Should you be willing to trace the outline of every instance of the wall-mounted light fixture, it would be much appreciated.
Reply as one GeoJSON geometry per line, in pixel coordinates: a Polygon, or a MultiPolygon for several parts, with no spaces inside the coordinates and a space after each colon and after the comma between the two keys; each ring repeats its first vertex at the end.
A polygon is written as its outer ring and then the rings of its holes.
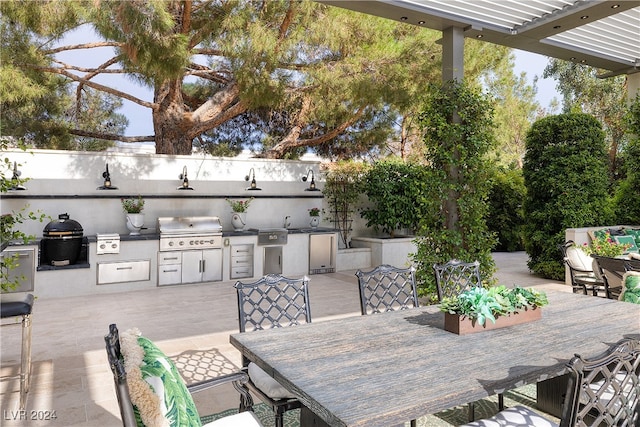
{"type": "Polygon", "coordinates": [[[195,190],[189,185],[189,181],[187,175],[187,169],[186,164],[183,168],[183,172],[179,175],[179,179],[183,180],[182,181],[182,185],[176,188],[179,190],[195,190]]]}
{"type": "Polygon", "coordinates": [[[26,190],[26,187],[25,187],[19,183],[19,177],[21,176],[21,172],[17,168],[17,164],[15,161],[14,163],[12,181],[13,181],[13,185],[7,189],[12,191],[15,190],[26,190]]]}
{"type": "Polygon", "coordinates": [[[110,177],[108,165],[107,163],[106,166],[105,171],[101,174],[104,179],[104,184],[96,189],[100,190],[115,190],[119,188],[114,186],[113,187],[110,177]]]}
{"type": "Polygon", "coordinates": [[[307,188],[303,191],[320,191],[316,186],[314,178],[314,175],[313,170],[310,169],[305,176],[302,177],[302,181],[305,182],[308,180],[309,173],[311,176],[311,180],[308,188],[307,188]]]}
{"type": "Polygon", "coordinates": [[[261,188],[257,187],[254,168],[251,168],[249,174],[245,176],[245,181],[249,181],[251,178],[251,181],[250,186],[245,189],[248,190],[261,190],[261,188]]]}

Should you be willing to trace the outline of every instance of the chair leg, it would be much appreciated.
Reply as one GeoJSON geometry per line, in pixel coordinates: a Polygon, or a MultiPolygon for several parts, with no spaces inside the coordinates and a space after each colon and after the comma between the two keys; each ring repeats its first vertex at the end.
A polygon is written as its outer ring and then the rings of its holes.
{"type": "Polygon", "coordinates": [[[472,402],[468,404],[469,408],[469,422],[473,422],[475,419],[475,407],[474,402],[472,402]]]}
{"type": "Polygon", "coordinates": [[[498,396],[498,410],[500,411],[504,410],[504,397],[502,393],[499,393],[498,396]]]}
{"type": "Polygon", "coordinates": [[[31,322],[31,314],[22,315],[22,338],[21,357],[20,380],[20,409],[24,410],[26,406],[26,400],[30,385],[31,367],[31,337],[32,333],[31,322]]]}
{"type": "Polygon", "coordinates": [[[410,421],[410,427],[417,427],[417,423],[415,419],[414,419],[410,421]]]}
{"type": "Polygon", "coordinates": [[[277,411],[275,415],[275,427],[282,427],[284,426],[283,417],[284,413],[279,411],[277,411]]]}

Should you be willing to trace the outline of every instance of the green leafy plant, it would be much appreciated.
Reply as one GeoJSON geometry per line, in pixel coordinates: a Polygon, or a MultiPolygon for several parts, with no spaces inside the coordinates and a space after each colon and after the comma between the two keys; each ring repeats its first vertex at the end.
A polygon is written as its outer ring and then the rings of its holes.
{"type": "Polygon", "coordinates": [[[365,163],[352,161],[340,161],[326,166],[325,177],[325,184],[322,190],[330,210],[331,221],[339,231],[341,241],[345,248],[350,247],[350,237],[354,211],[360,202],[361,195],[360,184],[362,177],[369,166],[365,163]]]}
{"type": "Polygon", "coordinates": [[[502,286],[488,288],[476,287],[461,293],[455,297],[444,297],[440,305],[440,310],[446,313],[457,314],[475,320],[478,324],[483,325],[490,319],[494,324],[497,316],[505,316],[525,310],[543,306],[548,304],[546,293],[520,287],[508,288],[502,286]]]}
{"type": "Polygon", "coordinates": [[[246,200],[236,200],[226,199],[226,200],[229,204],[231,207],[233,212],[240,213],[247,212],[249,206],[251,202],[254,198],[252,196],[250,199],[246,200]]]}
{"type": "Polygon", "coordinates": [[[423,184],[426,191],[420,196],[419,202],[422,206],[422,212],[416,236],[417,252],[411,256],[417,270],[416,279],[420,294],[434,302],[436,298],[436,285],[432,269],[433,264],[442,264],[452,259],[479,260],[483,284],[492,285],[495,266],[491,253],[496,241],[495,235],[489,231],[486,221],[488,209],[487,197],[490,187],[490,172],[487,155],[494,143],[494,130],[492,101],[478,90],[459,82],[449,82],[442,86],[430,86],[424,97],[419,119],[425,158],[420,162],[429,168],[423,184]]]}
{"type": "Polygon", "coordinates": [[[598,237],[589,245],[585,243],[581,248],[587,255],[591,255],[591,254],[608,257],[616,257],[621,255],[632,245],[626,244],[620,244],[613,239],[607,231],[603,236],[598,237]]]}
{"type": "Polygon", "coordinates": [[[126,213],[135,214],[141,213],[144,208],[145,200],[139,195],[135,198],[122,198],[121,201],[123,209],[126,213]]]}
{"type": "Polygon", "coordinates": [[[523,172],[526,188],[526,195],[523,206],[525,219],[523,229],[525,249],[529,257],[528,266],[534,272],[546,278],[564,280],[565,272],[561,251],[556,248],[566,240],[565,229],[611,223],[612,219],[606,145],[601,123],[593,117],[582,113],[569,113],[555,116],[548,116],[535,122],[527,134],[523,172]]]}
{"type": "Polygon", "coordinates": [[[377,161],[371,166],[362,179],[361,184],[363,190],[371,204],[361,210],[361,217],[367,220],[367,227],[372,227],[377,231],[381,230],[394,238],[396,229],[408,228],[412,234],[418,227],[425,210],[423,201],[429,192],[427,185],[427,177],[428,169],[421,164],[393,157],[377,161]]]}
{"type": "MultiPolygon", "coordinates": [[[[22,224],[30,220],[42,222],[49,217],[39,211],[28,211],[29,205],[25,205],[22,209],[8,213],[5,213],[0,216],[0,244],[3,248],[13,242],[19,242],[22,244],[30,244],[37,237],[33,235],[28,235],[19,229],[22,224]]],[[[2,292],[9,291],[16,289],[24,279],[24,276],[11,276],[10,272],[19,266],[19,257],[16,252],[13,256],[8,253],[0,258],[0,289],[2,292]]],[[[28,180],[15,175],[12,170],[14,166],[21,166],[18,164],[14,164],[7,156],[0,160],[0,193],[3,194],[7,193],[18,186],[25,184],[28,180]]],[[[4,152],[12,146],[7,139],[0,138],[0,151],[4,152]]],[[[16,147],[26,151],[26,147],[22,142],[18,142],[16,147]]]]}
{"type": "Polygon", "coordinates": [[[310,209],[309,210],[309,215],[312,217],[319,217],[320,215],[321,210],[319,208],[315,207],[310,209]]]}

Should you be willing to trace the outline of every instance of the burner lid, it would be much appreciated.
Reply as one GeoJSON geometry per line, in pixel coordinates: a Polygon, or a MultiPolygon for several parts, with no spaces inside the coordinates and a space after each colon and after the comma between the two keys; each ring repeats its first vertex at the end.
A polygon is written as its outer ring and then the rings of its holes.
{"type": "Polygon", "coordinates": [[[222,233],[222,226],[218,217],[214,216],[200,216],[198,217],[162,217],[158,218],[158,228],[161,234],[178,235],[185,234],[222,233]]]}

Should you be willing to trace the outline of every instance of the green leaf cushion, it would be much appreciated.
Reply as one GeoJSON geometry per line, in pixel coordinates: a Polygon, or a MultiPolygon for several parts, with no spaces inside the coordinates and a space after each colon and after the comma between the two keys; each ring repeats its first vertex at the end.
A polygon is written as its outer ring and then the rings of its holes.
{"type": "Polygon", "coordinates": [[[640,304],[640,272],[631,271],[624,274],[623,279],[623,287],[622,292],[619,298],[620,300],[633,303],[640,304]]]}
{"type": "Polygon", "coordinates": [[[201,426],[200,418],[190,393],[172,361],[150,340],[140,335],[138,330],[132,330],[120,335],[121,348],[127,374],[127,380],[138,426],[154,427],[159,426],[184,427],[201,426]]]}
{"type": "Polygon", "coordinates": [[[592,232],[594,237],[597,239],[599,239],[604,238],[609,231],[609,230],[605,228],[603,229],[595,230],[592,232]]]}
{"type": "Polygon", "coordinates": [[[640,304],[640,272],[633,271],[629,271],[624,274],[622,281],[623,287],[622,292],[619,297],[619,300],[636,304],[640,304]]]}
{"type": "Polygon", "coordinates": [[[630,245],[625,251],[625,253],[636,252],[637,254],[638,250],[638,247],[636,246],[634,237],[625,235],[626,236],[614,236],[614,240],[619,244],[630,245]]]}
{"type": "Polygon", "coordinates": [[[636,245],[636,246],[640,248],[640,229],[625,229],[625,235],[631,236],[634,238],[636,245]]]}

